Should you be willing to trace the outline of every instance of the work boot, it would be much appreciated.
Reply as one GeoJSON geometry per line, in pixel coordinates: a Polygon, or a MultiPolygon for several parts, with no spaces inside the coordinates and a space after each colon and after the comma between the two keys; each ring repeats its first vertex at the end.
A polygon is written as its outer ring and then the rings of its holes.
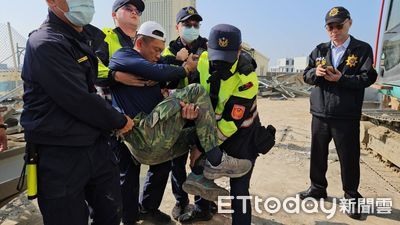
{"type": "Polygon", "coordinates": [[[197,175],[193,173],[190,173],[185,181],[182,186],[183,190],[188,194],[197,195],[207,200],[212,201],[216,201],[218,200],[218,196],[229,196],[229,191],[219,186],[213,182],[213,181],[206,178],[202,175],[197,175]]]}
{"type": "Polygon", "coordinates": [[[142,220],[147,221],[158,224],[166,224],[170,222],[171,221],[171,217],[163,212],[157,209],[155,210],[148,210],[142,209],[140,210],[139,219],[142,220]]]}
{"type": "Polygon", "coordinates": [[[198,207],[194,207],[193,209],[186,213],[182,215],[178,218],[178,221],[182,223],[191,223],[199,221],[208,221],[212,219],[213,215],[210,211],[211,210],[202,210],[198,207]]]}
{"type": "Polygon", "coordinates": [[[183,203],[185,204],[181,203],[176,203],[172,210],[171,214],[174,219],[177,220],[182,215],[189,212],[193,206],[194,205],[189,205],[188,202],[183,203]]]}
{"type": "Polygon", "coordinates": [[[222,157],[221,162],[218,166],[213,166],[207,159],[204,169],[204,176],[208,179],[212,180],[220,178],[226,176],[226,177],[235,178],[241,177],[246,174],[251,170],[252,166],[252,164],[250,160],[244,159],[238,159],[230,156],[225,153],[224,152],[222,157]]]}

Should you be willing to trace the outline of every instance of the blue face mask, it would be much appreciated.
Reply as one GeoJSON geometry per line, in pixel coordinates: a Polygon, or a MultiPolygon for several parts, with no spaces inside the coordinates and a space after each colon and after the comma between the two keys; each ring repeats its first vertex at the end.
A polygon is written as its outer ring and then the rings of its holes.
{"type": "Polygon", "coordinates": [[[64,12],[64,14],[69,21],[76,26],[84,26],[90,23],[92,20],[95,12],[93,0],[66,0],[67,4],[68,4],[69,10],[68,12],[64,12]]]}
{"type": "Polygon", "coordinates": [[[199,29],[197,29],[193,27],[188,28],[186,27],[182,27],[181,38],[183,38],[185,42],[190,43],[197,39],[199,36],[199,29]]]}

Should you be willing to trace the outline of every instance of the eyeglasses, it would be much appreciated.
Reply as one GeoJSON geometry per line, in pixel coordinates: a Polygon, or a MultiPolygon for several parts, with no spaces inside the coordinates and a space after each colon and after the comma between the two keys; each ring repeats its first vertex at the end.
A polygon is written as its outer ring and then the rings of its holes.
{"type": "Polygon", "coordinates": [[[343,23],[339,24],[329,24],[325,25],[326,30],[331,31],[334,29],[340,30],[343,29],[344,25],[350,20],[346,19],[343,23]]]}
{"type": "Polygon", "coordinates": [[[193,27],[197,29],[199,29],[200,25],[200,23],[195,22],[197,23],[183,22],[182,21],[182,25],[187,28],[189,28],[193,27]]]}
{"type": "Polygon", "coordinates": [[[142,14],[142,12],[137,9],[127,5],[126,5],[122,7],[123,9],[130,13],[132,13],[138,16],[141,16],[142,14]]]}

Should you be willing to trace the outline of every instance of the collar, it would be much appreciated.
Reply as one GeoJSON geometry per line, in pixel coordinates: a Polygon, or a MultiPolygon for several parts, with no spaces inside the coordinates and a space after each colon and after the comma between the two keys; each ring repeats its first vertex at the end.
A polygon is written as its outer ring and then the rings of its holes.
{"type": "Polygon", "coordinates": [[[238,63],[238,60],[236,60],[234,64],[232,66],[230,70],[233,75],[235,72],[236,72],[238,63]]]}
{"type": "Polygon", "coordinates": [[[346,40],[340,47],[336,47],[333,41],[331,41],[331,49],[340,49],[342,48],[347,49],[349,45],[351,40],[351,36],[349,34],[349,36],[346,40]]]}
{"type": "Polygon", "coordinates": [[[123,47],[128,47],[133,48],[134,46],[134,39],[126,34],[120,27],[116,27],[114,30],[114,31],[117,35],[120,40],[120,42],[124,42],[122,43],[121,43],[123,47]]]}
{"type": "Polygon", "coordinates": [[[81,32],[76,31],[76,30],[67,23],[62,20],[49,9],[48,12],[48,16],[47,18],[42,25],[43,27],[47,24],[51,24],[55,25],[56,29],[60,32],[76,39],[83,42],[89,42],[87,41],[93,42],[93,40],[103,40],[105,36],[104,36],[102,31],[98,29],[98,28],[91,25],[90,24],[83,26],[83,31],[81,32]]]}
{"type": "Polygon", "coordinates": [[[81,39],[84,38],[83,32],[79,32],[77,31],[67,23],[62,20],[49,9],[48,17],[43,24],[49,23],[50,24],[55,24],[59,30],[59,31],[69,35],[77,39],[81,39]]]}

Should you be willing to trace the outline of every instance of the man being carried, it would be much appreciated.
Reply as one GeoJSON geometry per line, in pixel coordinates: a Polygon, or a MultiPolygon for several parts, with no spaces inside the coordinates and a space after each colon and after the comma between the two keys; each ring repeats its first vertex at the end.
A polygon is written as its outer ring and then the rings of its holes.
{"type": "MultiPolygon", "coordinates": [[[[206,151],[207,160],[204,171],[213,171],[215,177],[227,176],[232,177],[241,177],[249,171],[252,165],[249,160],[241,160],[228,156],[219,149],[215,118],[210,99],[204,88],[197,84],[192,84],[180,90],[176,91],[164,99],[159,85],[141,88],[120,84],[111,89],[113,104],[122,111],[134,118],[135,126],[131,132],[124,136],[125,142],[136,159],[143,164],[158,164],[180,156],[186,153],[191,145],[195,143],[195,139],[198,138],[202,148],[206,151]],[[195,126],[184,128],[189,119],[194,121],[195,126]]],[[[155,64],[159,59],[165,44],[165,31],[160,25],[151,21],[143,23],[139,29],[134,49],[130,48],[122,48],[115,53],[110,60],[109,68],[116,71],[121,71],[139,75],[146,79],[158,81],[165,81],[183,78],[197,67],[193,59],[193,54],[183,67],[172,66],[163,64],[155,64]]],[[[228,195],[227,191],[217,186],[210,180],[204,178],[195,183],[196,188],[200,189],[201,196],[209,200],[217,200],[219,195],[228,195]]]]}

